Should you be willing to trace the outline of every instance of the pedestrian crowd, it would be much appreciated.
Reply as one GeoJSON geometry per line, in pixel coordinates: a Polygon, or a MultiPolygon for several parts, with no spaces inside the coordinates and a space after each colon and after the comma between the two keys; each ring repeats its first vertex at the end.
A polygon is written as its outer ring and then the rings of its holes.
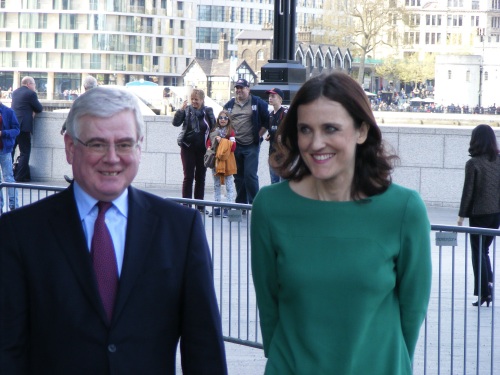
{"type": "MultiPolygon", "coordinates": [[[[199,89],[193,89],[190,96],[190,104],[186,99],[180,108],[175,112],[172,125],[181,128],[177,141],[180,151],[184,175],[182,187],[182,198],[204,200],[206,170],[210,168],[214,181],[214,201],[220,202],[222,198],[222,186],[225,186],[227,202],[251,204],[259,190],[258,167],[260,148],[267,131],[266,140],[270,142],[270,155],[274,149],[276,131],[286,112],[286,108],[282,106],[284,94],[278,87],[267,91],[269,98],[268,102],[255,95],[251,94],[250,85],[246,79],[240,78],[235,83],[235,96],[225,104],[222,111],[215,117],[213,109],[204,104],[205,93],[199,89]],[[204,162],[207,151],[216,153],[214,165],[208,168],[204,162]],[[268,105],[273,107],[272,111],[268,111],[268,105]]],[[[215,207],[211,213],[201,204],[198,209],[201,213],[223,218],[228,217],[228,210],[215,207]]],[[[271,183],[280,182],[279,178],[270,167],[271,183]]]]}

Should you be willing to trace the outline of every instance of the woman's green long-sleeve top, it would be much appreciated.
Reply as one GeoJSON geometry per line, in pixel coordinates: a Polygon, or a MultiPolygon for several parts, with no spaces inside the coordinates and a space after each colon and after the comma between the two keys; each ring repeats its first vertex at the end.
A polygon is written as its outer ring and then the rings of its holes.
{"type": "Polygon", "coordinates": [[[341,202],[328,202],[309,199],[298,195],[290,189],[288,181],[262,188],[253,202],[251,224],[252,270],[259,311],[265,354],[268,359],[265,375],[400,375],[411,374],[411,364],[420,328],[426,313],[429,299],[431,282],[430,226],[425,206],[416,192],[393,184],[382,194],[359,201],[341,202]]]}

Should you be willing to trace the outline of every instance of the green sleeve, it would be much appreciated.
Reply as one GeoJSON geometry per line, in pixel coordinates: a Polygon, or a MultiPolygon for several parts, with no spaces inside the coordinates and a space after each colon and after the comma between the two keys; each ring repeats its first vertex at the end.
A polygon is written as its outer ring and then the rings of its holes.
{"type": "Polygon", "coordinates": [[[251,222],[251,260],[252,272],[258,307],[265,355],[267,357],[269,348],[278,320],[278,277],[276,268],[277,266],[277,254],[272,245],[271,234],[271,225],[269,221],[272,216],[269,209],[269,202],[267,202],[265,188],[258,193],[253,203],[251,222]]]}
{"type": "Polygon", "coordinates": [[[425,206],[418,194],[414,191],[408,200],[406,209],[401,226],[401,247],[397,262],[397,287],[399,298],[402,329],[409,355],[412,361],[421,326],[426,314],[429,300],[432,274],[430,248],[430,225],[425,206]]]}

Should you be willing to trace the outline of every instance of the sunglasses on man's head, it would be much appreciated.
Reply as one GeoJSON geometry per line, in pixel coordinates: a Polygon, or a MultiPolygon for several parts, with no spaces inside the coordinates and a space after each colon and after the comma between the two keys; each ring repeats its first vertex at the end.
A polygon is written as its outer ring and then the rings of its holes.
{"type": "Polygon", "coordinates": [[[219,116],[218,119],[221,120],[227,120],[230,119],[226,116],[219,116]]]}

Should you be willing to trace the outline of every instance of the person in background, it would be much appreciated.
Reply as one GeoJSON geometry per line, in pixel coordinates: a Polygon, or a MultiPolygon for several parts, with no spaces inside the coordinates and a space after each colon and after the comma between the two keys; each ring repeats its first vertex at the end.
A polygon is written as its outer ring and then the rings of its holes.
{"type": "Polygon", "coordinates": [[[252,270],[260,318],[264,349],[267,360],[265,374],[365,374],[412,375],[412,361],[421,325],[426,315],[431,285],[430,228],[425,205],[418,193],[391,182],[392,160],[397,157],[387,154],[367,96],[356,81],[344,73],[334,74],[312,78],[299,89],[277,134],[280,139],[271,162],[277,173],[287,181],[261,188],[254,202],[251,217],[252,270]]]}
{"type": "MultiPolygon", "coordinates": [[[[500,225],[500,161],[495,133],[490,126],[481,123],[472,132],[469,151],[471,158],[466,162],[464,183],[457,224],[462,227],[465,216],[469,218],[469,226],[476,227],[498,229],[500,225]]],[[[493,236],[486,236],[475,234],[470,234],[471,251],[474,276],[474,294],[479,299],[472,305],[481,307],[486,301],[487,307],[492,302],[493,286],[493,274],[491,262],[489,256],[489,248],[493,240],[493,236]]]]}
{"type": "MultiPolygon", "coordinates": [[[[204,157],[206,150],[206,144],[210,130],[215,125],[216,121],[212,108],[204,105],[205,92],[200,89],[193,89],[191,95],[191,106],[186,99],[180,109],[176,111],[172,123],[176,127],[182,125],[182,129],[177,140],[180,147],[181,158],[183,166],[184,177],[182,188],[182,197],[192,199],[193,197],[193,181],[194,183],[194,199],[203,200],[204,198],[206,169],[204,165],[204,157]]],[[[197,208],[203,214],[208,213],[203,205],[197,208]]]]}
{"type": "MultiPolygon", "coordinates": [[[[13,110],[0,102],[0,166],[4,182],[15,182],[13,174],[12,155],[11,155],[15,140],[20,131],[20,125],[13,110]]],[[[7,188],[8,207],[10,211],[18,207],[18,203],[17,190],[14,188],[7,188]]],[[[0,191],[0,214],[3,214],[3,192],[0,191]]]]}
{"type": "Polygon", "coordinates": [[[229,112],[236,137],[237,147],[235,151],[235,156],[237,167],[237,172],[235,176],[236,194],[236,203],[251,204],[259,189],[258,170],[259,153],[263,135],[267,130],[269,118],[268,106],[266,102],[257,96],[250,94],[250,89],[248,81],[244,79],[238,79],[235,84],[235,97],[228,101],[223,107],[229,112]]]}
{"type": "MultiPolygon", "coordinates": [[[[85,92],[98,86],[98,83],[96,79],[92,76],[88,76],[84,79],[83,83],[84,91],[85,92]]],[[[63,124],[60,132],[63,136],[66,131],[66,120],[63,124]]]]}
{"type": "MultiPolygon", "coordinates": [[[[275,135],[279,125],[281,122],[287,111],[287,108],[283,107],[282,105],[284,94],[282,90],[278,88],[274,88],[265,92],[269,95],[269,104],[273,106],[273,110],[269,113],[269,124],[268,133],[265,139],[269,142],[269,157],[270,159],[275,151],[275,135]]],[[[280,182],[280,177],[274,171],[271,166],[269,166],[270,178],[272,184],[280,182]]]]}
{"type": "Polygon", "coordinates": [[[26,75],[21,82],[21,86],[13,91],[11,108],[13,109],[20,124],[20,133],[16,139],[12,153],[12,161],[14,162],[15,151],[18,144],[20,153],[18,161],[18,166],[14,177],[17,182],[31,182],[31,177],[29,163],[31,148],[31,135],[33,131],[35,113],[42,113],[43,107],[38,98],[36,91],[36,84],[34,78],[26,75]]]}
{"type": "Polygon", "coordinates": [[[30,205],[0,216],[0,374],[70,374],[74,375],[107,374],[176,374],[176,353],[179,348],[183,374],[227,374],[222,328],[213,282],[211,257],[201,217],[193,210],[130,186],[138,172],[141,155],[143,119],[137,98],[130,92],[120,88],[98,87],[75,99],[67,119],[67,131],[64,137],[66,158],[72,166],[74,181],[67,189],[30,205]]]}
{"type": "MultiPolygon", "coordinates": [[[[225,185],[226,189],[226,198],[228,203],[234,203],[235,195],[234,175],[236,171],[236,163],[234,153],[236,147],[235,134],[231,122],[228,111],[223,110],[218,114],[216,125],[210,133],[207,143],[207,149],[217,142],[216,166],[213,171],[214,185],[214,199],[217,203],[221,201],[221,185],[225,185]]],[[[215,207],[213,211],[209,216],[221,216],[220,207],[215,207]]],[[[223,218],[228,217],[228,209],[226,208],[222,212],[223,218]]]]}

